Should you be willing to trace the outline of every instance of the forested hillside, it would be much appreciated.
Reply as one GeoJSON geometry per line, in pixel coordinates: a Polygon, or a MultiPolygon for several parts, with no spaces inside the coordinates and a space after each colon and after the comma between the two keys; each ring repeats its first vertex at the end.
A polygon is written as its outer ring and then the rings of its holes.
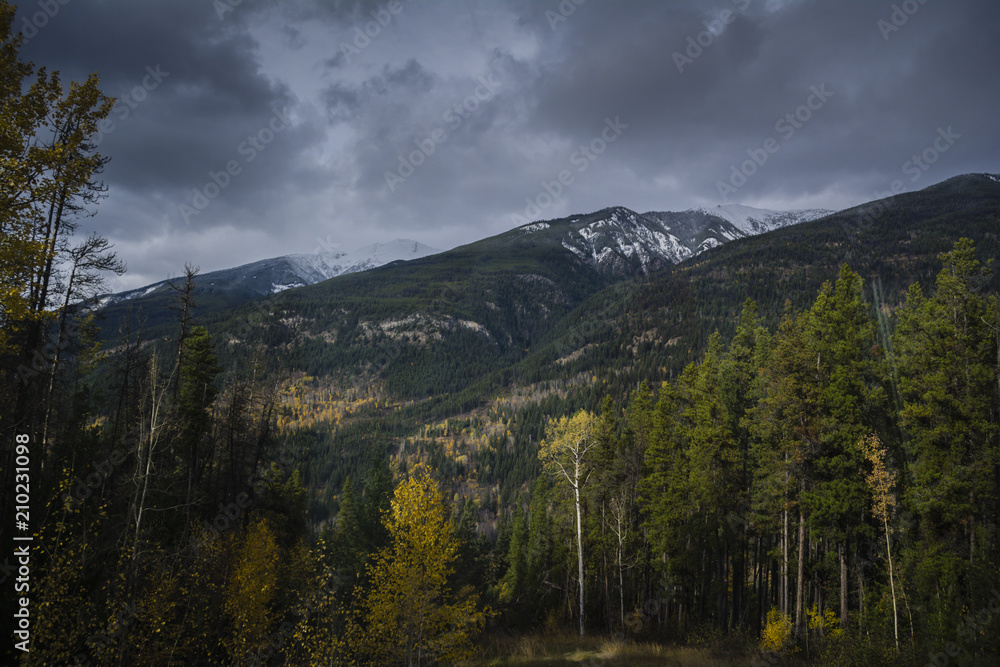
{"type": "Polygon", "coordinates": [[[229,306],[198,289],[191,267],[170,293],[100,321],[101,272],[125,270],[102,236],[74,237],[77,221],[99,197],[102,157],[92,139],[113,106],[93,78],[71,87],[20,59],[12,8],[0,1],[0,111],[7,131],[0,145],[0,170],[7,185],[0,203],[0,427],[4,437],[1,541],[6,545],[0,578],[19,595],[3,595],[4,662],[21,664],[214,665],[532,664],[533,642],[600,635],[603,651],[576,657],[610,664],[661,663],[677,647],[696,647],[701,657],[736,664],[897,665],[994,664],[1000,652],[1000,301],[992,260],[999,254],[1000,178],[976,174],[716,247],[678,263],[648,261],[655,228],[622,208],[516,230],[450,251],[229,306]],[[613,235],[629,229],[648,244],[625,251],[613,235]],[[566,248],[566,237],[589,242],[591,255],[566,248]],[[615,233],[605,239],[581,231],[596,222],[615,233]]]}

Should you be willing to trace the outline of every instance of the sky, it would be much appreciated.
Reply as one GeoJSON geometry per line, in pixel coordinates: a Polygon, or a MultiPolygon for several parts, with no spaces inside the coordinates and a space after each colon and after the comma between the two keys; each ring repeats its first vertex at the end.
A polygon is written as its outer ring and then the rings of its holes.
{"type": "Polygon", "coordinates": [[[491,1],[425,0],[38,0],[19,2],[15,29],[26,35],[22,58],[61,72],[64,83],[99,73],[103,92],[119,99],[96,139],[110,161],[102,175],[109,195],[80,227],[109,237],[130,270],[109,283],[116,292],[179,275],[187,262],[209,271],[285,254],[345,250],[406,237],[443,250],[506,231],[520,224],[622,205],[637,211],[677,211],[732,202],[772,209],[845,208],[895,192],[916,190],[966,172],[1000,173],[1000,32],[1000,4],[993,0],[814,1],[806,0],[495,0],[491,1]]]}

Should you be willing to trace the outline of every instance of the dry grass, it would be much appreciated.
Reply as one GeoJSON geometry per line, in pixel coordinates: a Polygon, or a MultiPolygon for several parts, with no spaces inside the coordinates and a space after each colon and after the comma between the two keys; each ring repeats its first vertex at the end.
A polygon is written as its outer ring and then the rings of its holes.
{"type": "Polygon", "coordinates": [[[594,667],[609,665],[688,667],[722,667],[726,665],[745,664],[750,662],[734,661],[714,656],[709,649],[667,646],[651,642],[640,642],[605,636],[579,636],[567,633],[526,635],[518,637],[487,637],[477,652],[477,658],[469,663],[469,667],[504,666],[538,666],[553,667],[563,665],[594,667]]]}

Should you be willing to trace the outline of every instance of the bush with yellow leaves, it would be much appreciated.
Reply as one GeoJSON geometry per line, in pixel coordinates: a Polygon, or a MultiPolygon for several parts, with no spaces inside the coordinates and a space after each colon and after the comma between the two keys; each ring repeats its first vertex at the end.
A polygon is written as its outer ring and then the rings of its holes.
{"type": "Polygon", "coordinates": [[[837,639],[843,636],[844,632],[840,625],[840,619],[830,607],[826,609],[823,614],[819,613],[818,607],[815,604],[807,610],[808,620],[808,626],[810,630],[819,630],[825,637],[837,639]]]}
{"type": "Polygon", "coordinates": [[[761,637],[761,649],[765,652],[777,652],[782,650],[791,643],[792,631],[792,624],[790,616],[782,613],[773,607],[768,613],[766,619],[766,624],[761,637]]]}

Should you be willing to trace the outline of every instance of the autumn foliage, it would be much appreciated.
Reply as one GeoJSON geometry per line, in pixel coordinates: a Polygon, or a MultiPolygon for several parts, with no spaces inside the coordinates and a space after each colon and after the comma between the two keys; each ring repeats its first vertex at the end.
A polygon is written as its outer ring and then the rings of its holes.
{"type": "Polygon", "coordinates": [[[355,630],[362,634],[375,664],[402,664],[415,665],[463,659],[471,655],[471,640],[484,623],[489,613],[469,591],[452,591],[448,584],[460,544],[445,507],[443,495],[435,482],[425,472],[421,471],[397,487],[385,523],[392,537],[392,545],[381,552],[371,569],[372,589],[363,603],[365,628],[355,630]]]}

